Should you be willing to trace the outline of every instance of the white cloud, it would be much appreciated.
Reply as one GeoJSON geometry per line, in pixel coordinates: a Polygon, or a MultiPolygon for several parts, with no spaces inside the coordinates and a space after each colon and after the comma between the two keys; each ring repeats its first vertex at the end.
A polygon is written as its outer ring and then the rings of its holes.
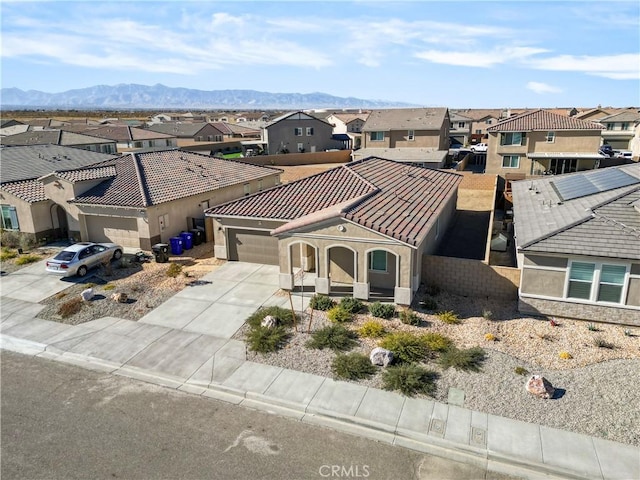
{"type": "Polygon", "coordinates": [[[538,94],[555,93],[561,93],[562,89],[553,86],[545,83],[531,81],[526,84],[526,88],[538,94]]]}
{"type": "Polygon", "coordinates": [[[640,54],[635,53],[631,54],[623,54],[596,56],[587,56],[561,55],[553,57],[532,60],[527,64],[533,68],[543,70],[582,72],[588,74],[619,80],[632,79],[640,79],[640,54]]]}
{"type": "Polygon", "coordinates": [[[460,51],[429,50],[416,53],[414,57],[436,63],[458,66],[481,67],[487,68],[499,64],[522,60],[535,55],[548,51],[542,48],[524,47],[496,47],[492,50],[460,51]]]}

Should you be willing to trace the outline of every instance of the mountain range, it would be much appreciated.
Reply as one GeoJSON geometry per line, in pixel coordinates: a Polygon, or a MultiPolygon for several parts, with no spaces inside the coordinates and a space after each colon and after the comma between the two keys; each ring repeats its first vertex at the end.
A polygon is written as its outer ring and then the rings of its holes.
{"type": "Polygon", "coordinates": [[[290,110],[295,109],[330,108],[385,108],[414,106],[404,103],[376,100],[367,100],[350,97],[344,98],[318,92],[305,94],[297,93],[272,93],[249,90],[216,90],[210,91],[168,87],[161,84],[150,86],[134,84],[119,84],[114,86],[100,85],[57,93],[50,93],[34,90],[24,91],[18,88],[1,88],[0,93],[0,105],[3,109],[16,108],[100,109],[119,109],[123,108],[150,109],[168,108],[179,109],[247,109],[255,110],[274,109],[290,110]]]}

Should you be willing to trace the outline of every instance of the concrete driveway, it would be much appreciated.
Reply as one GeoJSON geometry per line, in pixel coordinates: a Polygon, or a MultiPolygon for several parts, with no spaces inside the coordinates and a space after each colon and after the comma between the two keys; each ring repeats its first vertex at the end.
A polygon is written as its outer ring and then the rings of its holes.
{"type": "Polygon", "coordinates": [[[92,275],[89,275],[81,279],[77,277],[63,278],[58,275],[45,272],[46,264],[46,260],[42,260],[10,274],[3,276],[0,285],[0,296],[4,297],[33,303],[37,303],[69,287],[74,283],[78,283],[85,282],[92,275]]]}

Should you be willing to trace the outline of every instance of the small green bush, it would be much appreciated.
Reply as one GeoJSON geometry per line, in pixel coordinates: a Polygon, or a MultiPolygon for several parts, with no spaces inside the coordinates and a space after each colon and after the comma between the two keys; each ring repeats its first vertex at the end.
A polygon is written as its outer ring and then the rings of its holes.
{"type": "Polygon", "coordinates": [[[364,306],[363,302],[358,299],[351,297],[343,297],[341,300],[339,305],[344,309],[353,314],[357,314],[363,310],[364,306]]]}
{"type": "Polygon", "coordinates": [[[281,348],[286,342],[289,335],[284,326],[278,326],[271,328],[257,326],[250,329],[246,336],[247,343],[250,350],[260,353],[266,353],[275,351],[281,348]]]}
{"type": "Polygon", "coordinates": [[[599,336],[598,336],[593,339],[593,345],[599,348],[612,349],[616,348],[615,347],[613,343],[606,341],[603,337],[599,336]]]}
{"type": "Polygon", "coordinates": [[[34,254],[27,254],[19,257],[15,260],[15,264],[18,265],[25,265],[31,263],[37,262],[37,261],[41,260],[42,257],[38,255],[34,254]]]}
{"type": "Polygon", "coordinates": [[[514,368],[514,370],[516,374],[521,375],[526,375],[530,372],[525,368],[520,366],[514,368]]]}
{"type": "Polygon", "coordinates": [[[486,320],[491,320],[493,313],[491,310],[485,309],[482,312],[482,317],[486,320]]]}
{"type": "Polygon", "coordinates": [[[382,337],[386,333],[384,327],[382,323],[378,321],[373,320],[365,322],[362,326],[358,331],[360,335],[364,337],[373,338],[382,337]]]}
{"type": "Polygon", "coordinates": [[[312,339],[307,342],[307,347],[312,348],[321,349],[328,348],[335,351],[345,351],[354,347],[357,343],[357,334],[341,325],[338,324],[325,327],[317,331],[312,334],[312,339]]]}
{"type": "Polygon", "coordinates": [[[427,358],[430,354],[430,349],[422,336],[418,336],[407,332],[395,332],[386,336],[379,342],[379,346],[393,352],[396,358],[400,361],[406,363],[418,362],[427,358]]]}
{"type": "Polygon", "coordinates": [[[442,352],[450,348],[453,344],[452,340],[445,336],[438,333],[433,332],[429,332],[422,335],[421,338],[431,351],[438,352],[442,352]]]}
{"type": "Polygon", "coordinates": [[[392,318],[395,314],[395,306],[392,304],[384,304],[380,302],[375,302],[369,305],[369,312],[374,316],[379,318],[388,319],[392,318]]]}
{"type": "Polygon", "coordinates": [[[62,303],[58,309],[58,314],[63,318],[67,318],[79,312],[82,308],[83,301],[81,297],[78,296],[70,299],[66,302],[62,303]]]}
{"type": "Polygon", "coordinates": [[[421,307],[428,311],[434,311],[438,309],[438,304],[436,300],[432,297],[428,296],[424,296],[420,303],[421,307]]]}
{"type": "Polygon", "coordinates": [[[409,309],[404,309],[399,312],[399,317],[402,323],[409,325],[415,326],[419,326],[421,324],[421,320],[419,316],[413,311],[409,309]]]}
{"type": "Polygon", "coordinates": [[[114,290],[116,287],[116,285],[112,284],[108,284],[104,285],[103,289],[106,291],[114,290]]]}
{"type": "Polygon", "coordinates": [[[430,284],[425,287],[425,294],[431,296],[436,296],[440,294],[441,290],[439,286],[435,284],[430,284]]]}
{"type": "Polygon", "coordinates": [[[479,347],[473,347],[469,349],[459,349],[453,346],[452,346],[441,353],[439,359],[439,364],[445,369],[452,367],[459,370],[470,371],[479,371],[482,364],[486,357],[485,351],[479,347]]]}
{"type": "Polygon", "coordinates": [[[390,367],[384,370],[382,375],[383,387],[385,390],[398,391],[407,396],[412,396],[419,393],[433,396],[436,389],[435,381],[438,376],[435,372],[430,371],[418,365],[412,364],[406,364],[390,367]]]}
{"type": "Polygon", "coordinates": [[[16,250],[12,250],[6,247],[2,247],[2,249],[0,252],[0,261],[5,261],[11,259],[12,259],[18,256],[18,254],[16,250]]]}
{"type": "Polygon", "coordinates": [[[325,295],[320,294],[316,294],[311,297],[309,305],[312,309],[317,310],[326,311],[330,309],[335,306],[335,301],[329,297],[325,295]]]}
{"type": "Polygon", "coordinates": [[[183,268],[181,264],[175,263],[171,263],[167,269],[166,274],[168,277],[175,278],[181,273],[183,268]]]}
{"type": "Polygon", "coordinates": [[[275,306],[269,307],[262,307],[247,318],[245,322],[252,327],[260,326],[263,319],[269,315],[275,318],[278,324],[287,327],[293,326],[293,319],[291,310],[275,306]]]}
{"type": "Polygon", "coordinates": [[[443,311],[436,314],[436,316],[443,322],[449,324],[459,324],[461,321],[458,316],[457,314],[452,311],[443,311]]]}
{"type": "Polygon", "coordinates": [[[353,318],[353,314],[345,309],[338,305],[328,310],[327,315],[330,321],[337,323],[342,323],[351,321],[353,318]]]}
{"type": "Polygon", "coordinates": [[[590,322],[587,326],[587,327],[589,331],[593,331],[595,332],[599,331],[599,330],[595,324],[591,323],[590,322]]]}
{"type": "Polygon", "coordinates": [[[368,377],[376,372],[376,368],[371,362],[368,356],[360,353],[352,353],[348,354],[338,354],[334,359],[332,363],[332,371],[335,376],[347,379],[356,380],[368,377]]]}

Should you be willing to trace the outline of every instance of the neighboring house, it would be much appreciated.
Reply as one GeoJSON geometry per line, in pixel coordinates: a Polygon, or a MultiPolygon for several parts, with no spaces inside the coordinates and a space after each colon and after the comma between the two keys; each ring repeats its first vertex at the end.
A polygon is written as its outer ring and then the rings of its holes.
{"type": "Polygon", "coordinates": [[[640,164],[633,164],[592,171],[520,181],[512,184],[515,240],[518,265],[522,272],[519,296],[519,308],[521,312],[607,322],[640,325],[640,164]]]}
{"type": "Polygon", "coordinates": [[[9,127],[20,125],[24,125],[26,124],[15,119],[3,119],[1,120],[0,121],[0,129],[3,129],[9,127]]]}
{"type": "Polygon", "coordinates": [[[40,177],[46,196],[65,210],[70,233],[78,239],[102,242],[115,242],[124,246],[149,250],[156,243],[169,243],[170,239],[182,231],[204,225],[204,211],[211,205],[231,200],[278,184],[281,170],[230,161],[178,150],[148,152],[131,152],[100,164],[78,169],[59,169],[40,177]]]}
{"type": "Polygon", "coordinates": [[[326,121],[333,125],[333,134],[360,134],[369,114],[367,113],[333,113],[326,118],[326,121]]]}
{"type": "Polygon", "coordinates": [[[222,142],[231,138],[233,134],[231,130],[223,124],[205,123],[200,122],[198,123],[176,123],[156,124],[149,127],[148,130],[174,136],[177,138],[177,146],[190,145],[196,142],[222,142]]]}
{"type": "Polygon", "coordinates": [[[372,111],[363,127],[362,149],[354,153],[354,159],[361,159],[370,156],[377,156],[433,168],[441,168],[444,164],[450,143],[449,134],[450,121],[448,110],[444,108],[409,108],[405,109],[393,109],[372,111]]]}
{"type": "Polygon", "coordinates": [[[463,145],[468,145],[471,139],[472,127],[474,120],[470,117],[454,111],[450,112],[450,129],[449,133],[451,141],[454,141],[463,145]]]}
{"type": "Polygon", "coordinates": [[[469,139],[469,143],[486,143],[488,136],[487,129],[501,120],[508,117],[510,113],[508,110],[494,109],[467,109],[463,110],[455,110],[455,113],[471,119],[469,139]]]}
{"type": "Polygon", "coordinates": [[[634,136],[636,126],[640,121],[640,112],[631,110],[599,118],[598,122],[604,126],[606,130],[602,130],[602,143],[611,145],[612,149],[627,151],[631,151],[631,142],[634,136]]]}
{"type": "Polygon", "coordinates": [[[598,168],[600,161],[605,157],[598,152],[601,142],[600,137],[603,127],[599,124],[563,115],[555,114],[541,109],[508,118],[488,128],[489,135],[487,156],[486,173],[504,175],[509,174],[532,175],[568,173],[598,168]]]}
{"type": "Polygon", "coordinates": [[[12,135],[5,136],[0,139],[0,143],[4,146],[48,145],[46,144],[74,147],[101,153],[116,153],[116,142],[112,140],[90,135],[71,132],[63,130],[34,130],[12,135]]]}
{"type": "Polygon", "coordinates": [[[76,148],[54,145],[38,145],[36,146],[25,146],[3,147],[1,151],[0,176],[2,182],[0,186],[0,202],[2,209],[2,228],[25,234],[35,240],[45,239],[69,238],[69,228],[64,207],[55,203],[45,193],[44,185],[37,179],[58,169],[72,169],[90,166],[114,158],[114,156],[76,148]]]}
{"type": "Polygon", "coordinates": [[[30,125],[24,124],[14,124],[10,125],[4,126],[0,128],[0,136],[2,137],[23,133],[34,129],[30,125]]]}
{"type": "Polygon", "coordinates": [[[160,149],[177,146],[177,141],[175,135],[166,134],[140,128],[127,126],[105,126],[89,130],[92,135],[109,139],[116,142],[118,152],[122,152],[150,148],[156,148],[160,149]]]}
{"type": "Polygon", "coordinates": [[[575,117],[582,120],[598,122],[600,119],[610,115],[614,112],[615,109],[604,109],[600,107],[591,109],[585,110],[576,114],[575,117]]]}
{"type": "Polygon", "coordinates": [[[333,127],[330,123],[300,111],[284,114],[270,122],[264,128],[264,139],[267,144],[268,154],[297,153],[323,151],[342,147],[342,142],[332,139],[333,127]]]}
{"type": "Polygon", "coordinates": [[[367,299],[375,292],[390,294],[398,304],[409,305],[421,282],[422,255],[434,252],[455,214],[458,186],[463,177],[454,173],[428,169],[374,157],[353,162],[225,204],[215,206],[206,211],[206,215],[213,218],[215,241],[214,253],[217,258],[280,265],[280,287],[289,290],[293,289],[298,268],[310,273],[308,278],[315,277],[316,293],[329,294],[344,288],[351,291],[356,298],[367,299]]]}

